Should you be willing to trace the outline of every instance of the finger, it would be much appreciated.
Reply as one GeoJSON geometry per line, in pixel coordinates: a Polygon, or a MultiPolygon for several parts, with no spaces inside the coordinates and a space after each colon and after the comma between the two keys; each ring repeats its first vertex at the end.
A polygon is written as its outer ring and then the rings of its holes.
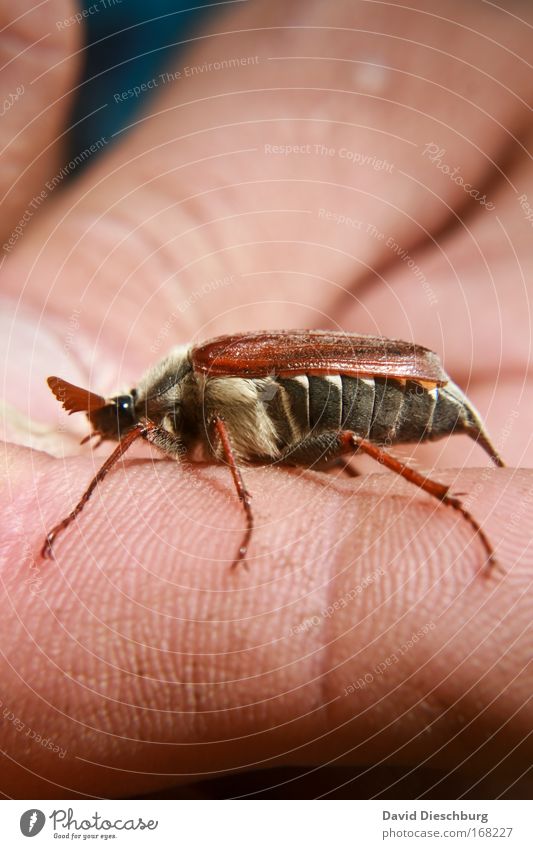
{"type": "Polygon", "coordinates": [[[3,254],[9,254],[31,226],[51,193],[48,183],[60,169],[65,153],[64,133],[79,64],[76,54],[81,42],[80,25],[65,26],[65,21],[74,21],[75,4],[69,0],[58,0],[36,5],[28,0],[15,4],[0,2],[0,75],[3,101],[0,107],[0,149],[2,153],[2,169],[0,175],[0,198],[2,213],[0,240],[3,244],[3,254]]]}
{"type": "Polygon", "coordinates": [[[243,528],[242,512],[224,468],[198,466],[184,469],[171,462],[136,461],[113,473],[69,534],[58,542],[55,563],[33,562],[45,529],[71,508],[92,472],[91,458],[72,458],[63,466],[41,455],[17,449],[9,453],[13,507],[3,502],[10,528],[4,536],[3,671],[8,711],[17,705],[22,731],[11,721],[1,726],[11,793],[116,795],[139,793],[237,770],[299,764],[423,764],[472,776],[472,782],[491,768],[511,783],[530,763],[531,755],[525,748],[530,726],[529,611],[525,594],[530,582],[527,529],[532,509],[530,475],[503,470],[492,473],[447,473],[454,490],[470,493],[469,507],[489,532],[507,576],[483,574],[484,553],[467,522],[395,477],[384,475],[344,482],[313,473],[246,469],[246,482],[253,496],[256,528],[246,569],[230,570],[243,528]],[[61,749],[53,753],[25,735],[28,728],[61,749]]]}

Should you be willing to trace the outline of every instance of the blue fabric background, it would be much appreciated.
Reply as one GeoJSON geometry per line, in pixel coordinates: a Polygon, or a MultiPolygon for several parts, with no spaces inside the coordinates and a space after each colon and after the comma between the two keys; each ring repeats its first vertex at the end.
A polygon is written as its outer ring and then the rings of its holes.
{"type": "Polygon", "coordinates": [[[164,68],[171,65],[172,60],[188,45],[176,44],[189,38],[209,14],[224,8],[225,4],[215,3],[211,0],[192,0],[188,3],[177,0],[153,0],[147,3],[140,0],[87,0],[81,4],[81,8],[99,10],[87,16],[83,24],[85,35],[84,68],[72,119],[74,127],[70,136],[70,147],[73,157],[103,136],[108,139],[117,131],[130,123],[145,104],[151,92],[116,103],[113,95],[154,78],[164,68]]]}

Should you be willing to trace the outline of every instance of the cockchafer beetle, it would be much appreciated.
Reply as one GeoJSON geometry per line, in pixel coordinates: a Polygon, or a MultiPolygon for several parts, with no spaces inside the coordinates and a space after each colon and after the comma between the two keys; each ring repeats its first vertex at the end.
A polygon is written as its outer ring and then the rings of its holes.
{"type": "Polygon", "coordinates": [[[221,336],[198,345],[177,347],[145,374],[135,390],[107,399],[55,377],[48,378],[48,384],[69,414],[85,411],[94,431],[87,437],[120,442],[90,483],[75,509],[49,532],[42,549],[43,556],[51,556],[54,539],[76,518],[101,480],[136,439],[143,438],[171,457],[182,458],[200,446],[205,457],[227,463],[246,514],[246,529],[234,566],[245,558],[253,530],[252,500],[243,480],[240,464],[256,462],[328,468],[348,453],[363,452],[461,513],[479,536],[490,562],[494,562],[493,548],[480,526],[448,488],[399,461],[386,450],[390,445],[436,440],[453,433],[469,434],[488,453],[496,466],[505,466],[489,439],[479,414],[458,386],[449,379],[435,353],[412,343],[371,336],[315,330],[255,332],[221,336]]]}

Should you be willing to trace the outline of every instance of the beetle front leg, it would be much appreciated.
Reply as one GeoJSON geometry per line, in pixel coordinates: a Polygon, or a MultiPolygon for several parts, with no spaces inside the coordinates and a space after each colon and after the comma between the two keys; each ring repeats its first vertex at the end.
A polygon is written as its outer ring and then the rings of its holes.
{"type": "Polygon", "coordinates": [[[152,425],[148,424],[139,424],[124,435],[116,448],[104,463],[90,482],[78,503],[68,515],[53,527],[46,537],[41,550],[41,557],[53,559],[53,545],[58,535],[67,529],[82,511],[96,488],[104,479],[108,473],[125,453],[134,441],[141,437],[146,438],[148,430],[152,425]]]}

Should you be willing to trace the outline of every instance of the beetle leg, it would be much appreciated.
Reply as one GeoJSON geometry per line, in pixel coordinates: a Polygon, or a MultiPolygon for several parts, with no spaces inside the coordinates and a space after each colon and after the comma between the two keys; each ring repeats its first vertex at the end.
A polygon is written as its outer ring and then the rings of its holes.
{"type": "Polygon", "coordinates": [[[316,435],[312,435],[290,446],[277,458],[271,462],[296,466],[303,466],[323,471],[328,469],[337,464],[347,465],[345,461],[340,458],[349,451],[353,452],[353,446],[346,448],[341,439],[343,432],[332,431],[316,435]]]}
{"type": "Polygon", "coordinates": [[[83,445],[89,442],[91,439],[98,438],[98,442],[93,445],[93,449],[98,447],[103,441],[101,434],[96,431],[94,431],[87,435],[80,441],[80,445],[83,445]]]}
{"type": "Polygon", "coordinates": [[[231,444],[229,433],[223,417],[216,415],[212,420],[212,424],[220,440],[225,459],[230,468],[237,493],[245,511],[246,519],[246,530],[237,556],[232,565],[233,569],[237,567],[242,561],[246,567],[245,559],[249,543],[252,535],[254,524],[250,493],[246,489],[242,475],[235,458],[231,444]]]}
{"type": "Polygon", "coordinates": [[[180,460],[187,455],[187,449],[184,443],[178,438],[162,427],[148,421],[143,437],[151,444],[166,455],[180,460]]]}
{"type": "MultiPolygon", "coordinates": [[[[184,451],[184,446],[180,441],[170,435],[167,431],[150,421],[146,421],[137,425],[122,438],[117,447],[104,463],[92,480],[76,506],[71,512],[48,533],[41,550],[41,557],[46,558],[53,558],[53,544],[59,533],[66,529],[79,514],[92,495],[93,491],[136,439],[142,437],[170,456],[180,456],[184,451]]],[[[82,443],[88,441],[87,437],[82,443]]],[[[99,434],[90,434],[94,436],[99,434]]]]}
{"type": "Polygon", "coordinates": [[[41,550],[41,557],[53,559],[53,544],[59,533],[63,531],[74,521],[90,498],[97,485],[101,482],[110,470],[123,455],[135,440],[146,435],[149,426],[143,424],[139,424],[124,436],[117,447],[104,463],[91,481],[75,508],[48,533],[41,550]]]}
{"type": "Polygon", "coordinates": [[[348,430],[339,435],[346,451],[355,448],[364,452],[381,464],[400,475],[449,506],[458,511],[469,523],[484,546],[487,556],[489,566],[495,566],[497,563],[492,546],[479,524],[461,503],[459,499],[448,494],[450,487],[439,483],[421,474],[412,468],[404,464],[378,446],[348,430]]]}

